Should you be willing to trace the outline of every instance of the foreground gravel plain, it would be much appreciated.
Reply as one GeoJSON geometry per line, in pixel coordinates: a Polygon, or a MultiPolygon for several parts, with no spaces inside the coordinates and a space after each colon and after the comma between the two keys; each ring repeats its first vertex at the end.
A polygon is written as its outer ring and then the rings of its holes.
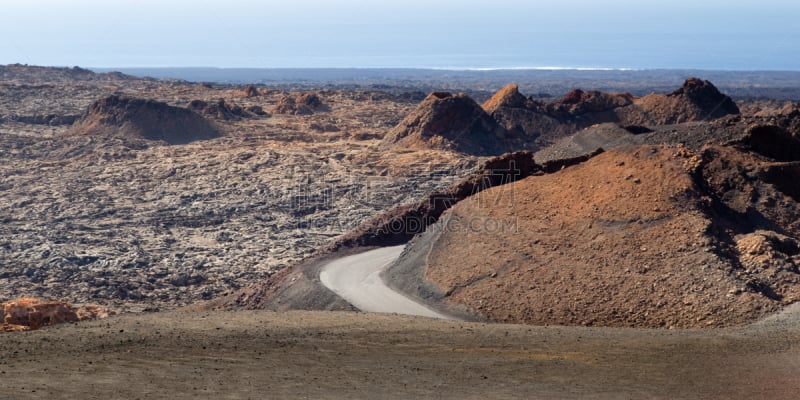
{"type": "Polygon", "coordinates": [[[0,343],[0,379],[3,398],[24,399],[146,399],[179,399],[202,398],[227,399],[268,398],[360,399],[450,398],[455,399],[516,398],[591,399],[738,399],[751,398],[794,399],[800,388],[800,347],[800,328],[796,309],[752,326],[719,330],[652,330],[479,324],[380,314],[333,312],[234,312],[200,313],[171,312],[135,314],[2,336],[0,343]]]}

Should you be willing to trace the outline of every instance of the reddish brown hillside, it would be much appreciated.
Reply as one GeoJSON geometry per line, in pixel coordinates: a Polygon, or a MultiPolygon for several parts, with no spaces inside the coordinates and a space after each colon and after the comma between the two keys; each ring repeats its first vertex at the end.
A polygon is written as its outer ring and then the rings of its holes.
{"type": "Polygon", "coordinates": [[[509,186],[492,189],[462,201],[444,215],[439,227],[446,227],[434,244],[428,258],[426,277],[448,292],[450,301],[467,305],[491,320],[544,324],[658,327],[699,327],[733,325],[749,322],[800,298],[800,253],[798,246],[800,210],[788,183],[760,179],[775,168],[795,168],[794,163],[776,162],[761,155],[725,147],[712,147],[698,155],[680,147],[646,146],[608,151],[582,164],[552,174],[528,177],[509,186]]]}

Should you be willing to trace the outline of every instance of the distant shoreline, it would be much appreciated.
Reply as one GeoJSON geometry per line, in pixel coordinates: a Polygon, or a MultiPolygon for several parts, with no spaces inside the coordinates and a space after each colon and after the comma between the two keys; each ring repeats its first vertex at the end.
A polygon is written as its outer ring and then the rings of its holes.
{"type": "Polygon", "coordinates": [[[547,95],[560,95],[573,88],[581,88],[585,90],[624,91],[637,95],[670,91],[690,76],[709,80],[731,96],[747,98],[766,98],[797,101],[800,97],[800,71],[739,71],[684,69],[629,69],[595,68],[541,67],[453,69],[409,68],[258,68],[178,67],[163,68],[147,67],[143,68],[89,68],[96,72],[108,72],[117,71],[129,75],[162,79],[176,79],[191,82],[203,82],[227,84],[257,84],[269,86],[310,89],[343,88],[347,89],[425,91],[438,90],[482,92],[493,92],[509,83],[517,83],[523,93],[541,97],[547,95]]]}

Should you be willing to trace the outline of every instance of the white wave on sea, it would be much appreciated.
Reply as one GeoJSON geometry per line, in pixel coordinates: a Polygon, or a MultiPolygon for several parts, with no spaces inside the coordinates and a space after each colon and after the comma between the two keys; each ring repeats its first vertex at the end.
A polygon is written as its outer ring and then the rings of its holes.
{"type": "Polygon", "coordinates": [[[419,68],[422,69],[426,69],[450,71],[507,71],[511,70],[518,71],[524,71],[528,70],[535,71],[638,71],[643,69],[638,68],[618,67],[590,67],[568,66],[518,66],[514,67],[441,67],[419,68]]]}

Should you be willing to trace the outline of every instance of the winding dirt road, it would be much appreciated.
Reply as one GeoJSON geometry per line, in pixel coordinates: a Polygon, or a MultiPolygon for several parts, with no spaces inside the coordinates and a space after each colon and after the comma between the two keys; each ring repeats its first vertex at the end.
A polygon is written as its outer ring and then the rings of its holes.
{"type": "Polygon", "coordinates": [[[385,284],[380,275],[383,270],[399,257],[405,246],[398,246],[381,248],[337,259],[328,263],[321,268],[320,277],[322,284],[362,311],[369,312],[404,314],[444,319],[453,319],[452,317],[436,312],[423,304],[392,289],[385,284]]]}

